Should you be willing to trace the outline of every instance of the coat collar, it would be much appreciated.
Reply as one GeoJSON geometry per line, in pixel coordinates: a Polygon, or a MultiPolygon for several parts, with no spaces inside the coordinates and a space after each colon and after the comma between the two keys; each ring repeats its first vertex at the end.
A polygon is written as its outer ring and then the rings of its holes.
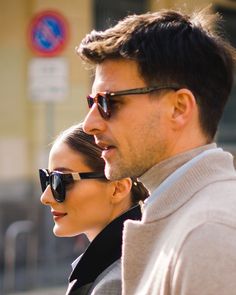
{"type": "Polygon", "coordinates": [[[153,195],[154,190],[170,175],[176,170],[195,157],[203,152],[207,150],[216,149],[217,147],[215,143],[211,143],[211,144],[204,145],[188,151],[186,151],[180,154],[178,154],[159,163],[154,166],[142,175],[139,179],[145,186],[149,191],[151,195],[152,193],[153,195]]]}
{"type": "Polygon", "coordinates": [[[144,205],[142,222],[149,223],[159,220],[166,217],[171,214],[191,199],[198,191],[212,183],[231,179],[235,179],[235,170],[233,162],[233,158],[231,154],[220,149],[210,149],[212,150],[207,150],[200,154],[190,161],[186,163],[180,168],[173,173],[158,187],[154,191],[152,195],[144,205]]]}
{"type": "Polygon", "coordinates": [[[139,204],[121,215],[114,220],[103,229],[95,238],[88,247],[83,255],[72,272],[69,278],[70,283],[75,279],[77,283],[72,286],[78,288],[94,281],[100,273],[101,273],[110,265],[114,262],[121,257],[122,240],[123,224],[126,219],[141,220],[141,210],[139,204]]]}

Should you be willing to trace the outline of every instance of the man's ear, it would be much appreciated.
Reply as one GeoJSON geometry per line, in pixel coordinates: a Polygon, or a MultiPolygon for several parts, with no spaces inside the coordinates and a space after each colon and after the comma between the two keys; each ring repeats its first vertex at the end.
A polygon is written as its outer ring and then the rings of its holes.
{"type": "Polygon", "coordinates": [[[111,200],[112,204],[118,204],[124,201],[125,200],[130,202],[131,198],[130,196],[130,192],[132,187],[132,180],[129,178],[123,178],[123,179],[115,181],[114,182],[114,187],[113,194],[111,200]]]}
{"type": "Polygon", "coordinates": [[[180,129],[186,125],[193,117],[195,115],[198,113],[197,108],[196,100],[194,96],[190,90],[184,88],[174,92],[172,98],[172,111],[171,116],[172,124],[173,128],[178,129],[180,129]]]}

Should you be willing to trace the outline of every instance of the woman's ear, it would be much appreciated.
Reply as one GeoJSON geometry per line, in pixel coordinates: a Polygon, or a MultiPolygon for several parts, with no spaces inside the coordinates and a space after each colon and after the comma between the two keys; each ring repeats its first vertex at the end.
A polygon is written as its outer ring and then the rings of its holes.
{"type": "Polygon", "coordinates": [[[129,178],[123,178],[123,179],[115,181],[114,182],[114,187],[113,194],[111,200],[112,204],[118,204],[124,201],[125,200],[131,202],[131,193],[130,193],[132,186],[132,180],[129,178]]]}
{"type": "Polygon", "coordinates": [[[197,114],[197,107],[196,100],[194,96],[190,90],[186,89],[181,89],[173,93],[172,100],[172,118],[171,116],[173,127],[176,129],[180,129],[188,123],[194,116],[194,114],[197,114]]]}

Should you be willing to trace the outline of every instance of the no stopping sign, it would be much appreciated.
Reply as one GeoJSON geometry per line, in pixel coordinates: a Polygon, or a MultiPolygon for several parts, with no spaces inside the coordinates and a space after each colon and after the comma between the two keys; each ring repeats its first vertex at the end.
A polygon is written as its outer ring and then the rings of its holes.
{"type": "Polygon", "coordinates": [[[32,20],[29,27],[29,41],[31,49],[38,55],[42,56],[46,56],[50,57],[55,56],[62,52],[66,45],[68,40],[68,24],[65,18],[60,13],[53,11],[44,11],[35,15],[32,20]]]}

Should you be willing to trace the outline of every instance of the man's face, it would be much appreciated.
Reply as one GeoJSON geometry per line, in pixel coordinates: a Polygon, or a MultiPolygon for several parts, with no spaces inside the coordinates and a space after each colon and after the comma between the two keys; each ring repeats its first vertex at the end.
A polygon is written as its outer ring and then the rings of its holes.
{"type": "MultiPolygon", "coordinates": [[[[169,108],[168,99],[169,91],[164,94],[159,92],[153,92],[151,97],[150,94],[128,95],[118,96],[111,98],[111,117],[107,119],[102,118],[95,103],[93,105],[84,122],[84,131],[95,136],[96,143],[103,148],[102,156],[105,161],[105,173],[108,178],[112,180],[118,179],[129,176],[138,177],[154,165],[169,156],[169,130],[167,116],[169,108]]],[[[146,84],[140,76],[135,62],[126,60],[108,60],[98,65],[96,69],[95,78],[92,89],[92,94],[94,95],[99,92],[112,91],[117,91],[150,86],[146,84]]]]}

